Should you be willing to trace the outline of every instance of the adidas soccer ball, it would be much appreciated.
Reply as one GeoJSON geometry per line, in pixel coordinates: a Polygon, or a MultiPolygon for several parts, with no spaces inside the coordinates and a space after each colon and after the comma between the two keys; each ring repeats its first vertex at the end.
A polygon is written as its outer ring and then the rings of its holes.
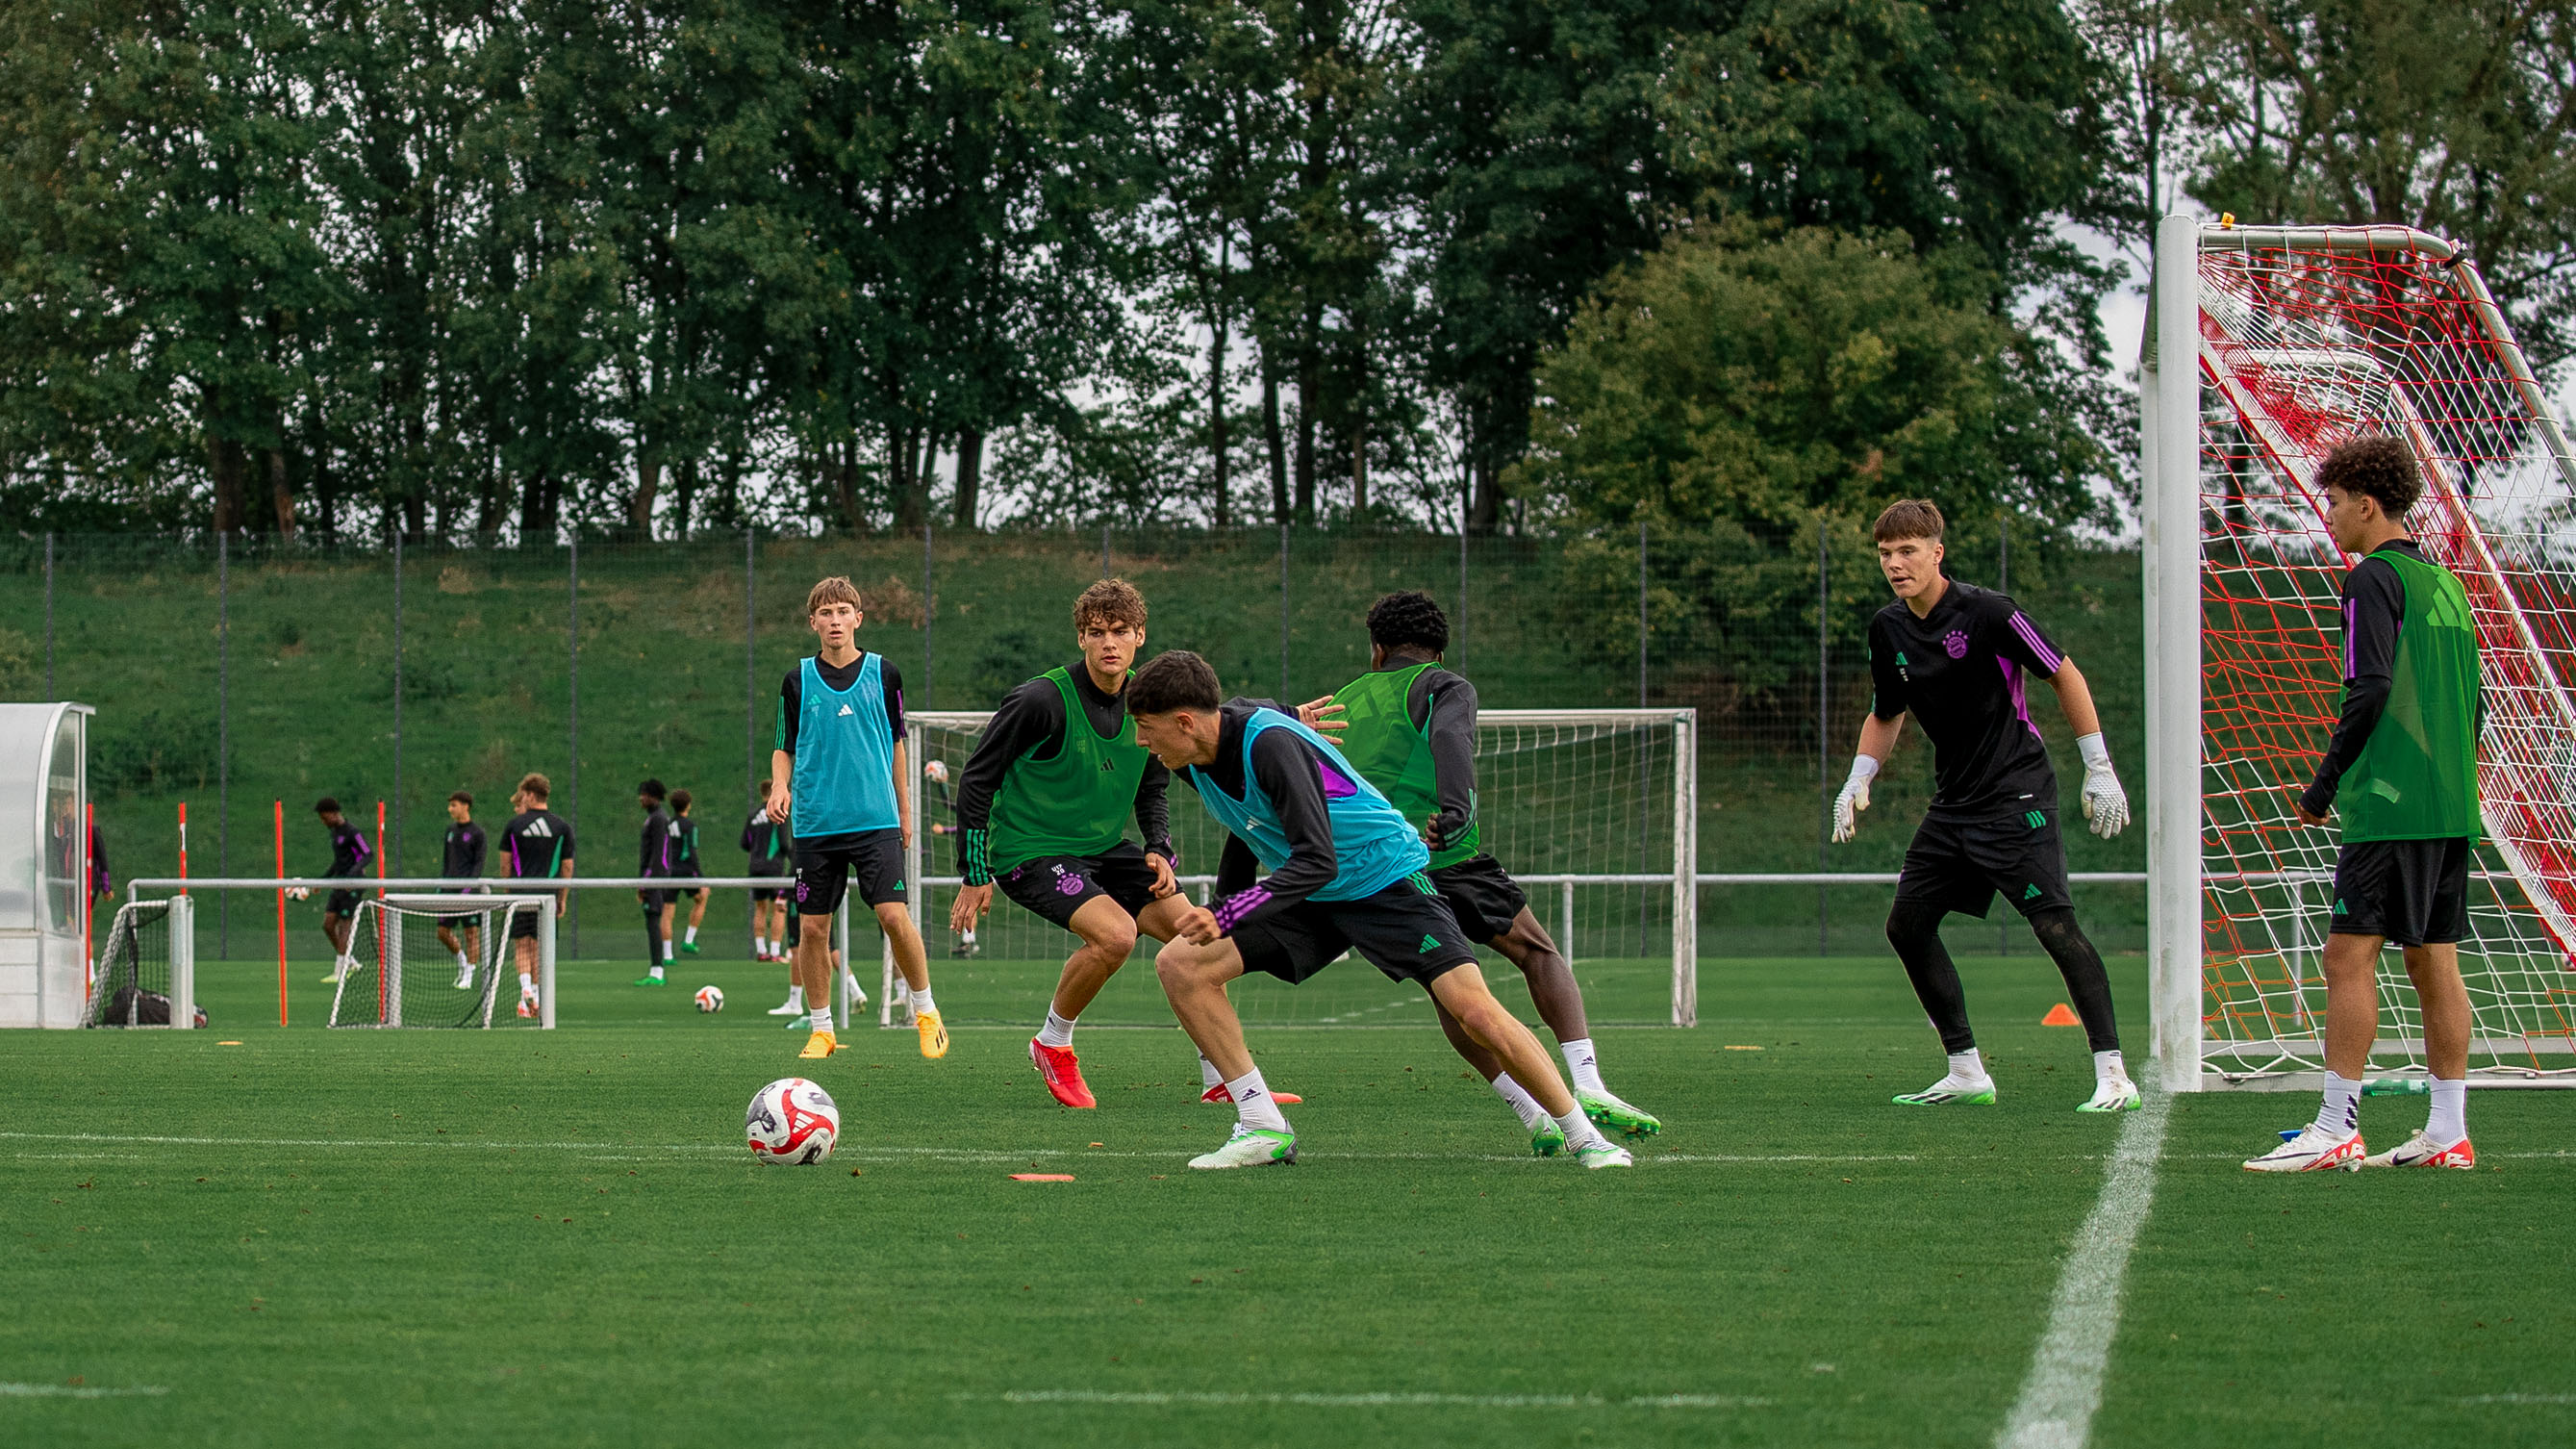
{"type": "Polygon", "coordinates": [[[719,987],[709,984],[699,988],[695,994],[695,1002],[701,1013],[713,1013],[723,1010],[725,997],[719,987]]]}
{"type": "Polygon", "coordinates": [[[751,1153],[762,1163],[783,1165],[819,1163],[830,1155],[836,1143],[839,1119],[835,1102],[817,1083],[799,1077],[777,1080],[762,1088],[753,1098],[746,1115],[746,1132],[751,1153]]]}

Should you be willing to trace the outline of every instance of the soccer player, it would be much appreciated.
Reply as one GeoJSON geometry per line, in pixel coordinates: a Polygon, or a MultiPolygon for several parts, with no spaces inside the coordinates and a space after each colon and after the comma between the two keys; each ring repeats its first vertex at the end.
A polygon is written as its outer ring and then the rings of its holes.
{"type": "Polygon", "coordinates": [[[1848,842],[1869,799],[1869,787],[1910,713],[1933,745],[1936,793],[1904,859],[1886,931],[1949,1058],[1949,1072],[1927,1089],[1894,1097],[1903,1105],[1993,1104],[1997,1089],[1974,1043],[1960,980],[1938,930],[1951,911],[1983,918],[1999,889],[2018,908],[2062,974],[2093,1053],[2097,1088],[2079,1112],[2136,1110],[2141,1097],[2124,1070],[2106,968],[2074,918],[2059,827],[2056,776],[2025,699],[2025,678],[2036,675],[2054,689],[2086,767],[2080,805],[2096,836],[2113,838],[2130,819],[2127,798],[2116,778],[2085,677],[2006,595],[1949,579],[1942,573],[1944,519],[1929,500],[1903,500],[1881,512],[1874,529],[1883,573],[1897,598],[1871,621],[1869,649],[1875,696],[1847,782],[1835,802],[1833,839],[1848,842]]]}
{"type": "MultiPolygon", "coordinates": [[[[928,828],[933,836],[952,836],[962,833],[962,826],[954,823],[958,816],[959,802],[951,781],[951,773],[946,761],[934,758],[923,763],[923,775],[953,823],[933,823],[928,828]]],[[[970,959],[980,955],[980,945],[975,931],[971,926],[962,930],[953,930],[954,937],[949,952],[951,958],[970,959]]]]}
{"type": "Polygon", "coordinates": [[[2316,472],[2334,542],[2346,554],[2360,556],[2343,585],[2343,694],[2339,716],[2311,784],[2295,803],[2302,824],[2325,827],[2343,802],[2331,921],[2323,962],[2327,988],[2325,1087],[2319,1113],[2297,1136],[2243,1166],[2256,1171],[2283,1172],[2382,1166],[2472,1169],[2476,1158],[2465,1127],[2466,1059],[2472,1020],[2455,944],[2466,934],[2468,861],[2481,824],[2475,754],[2483,705],[2478,644],[2464,590],[2453,574],[2425,558],[2403,521],[2423,490],[2417,459],[2402,439],[2373,434],[2334,448],[2316,472]],[[2426,1127],[2388,1154],[2366,1155],[2356,1110],[2377,1029],[2377,965],[2384,943],[2396,943],[2420,1004],[2431,1083],[2426,1127]]]}
{"type": "MultiPolygon", "coordinates": [[[[513,880],[570,878],[575,864],[575,843],[571,824],[547,808],[551,782],[543,773],[526,773],[510,801],[516,813],[505,823],[501,836],[503,853],[513,880]]],[[[520,990],[517,1015],[524,1020],[540,1016],[540,999],[535,977],[539,964],[536,920],[524,913],[515,913],[507,934],[517,962],[520,990]]],[[[569,890],[557,890],[558,924],[568,911],[569,890]]]]}
{"type": "MultiPolygon", "coordinates": [[[[756,877],[785,878],[791,861],[789,839],[784,827],[769,811],[770,781],[764,776],[751,784],[756,802],[740,837],[740,847],[749,858],[747,873],[756,877]]],[[[750,894],[755,957],[756,961],[786,960],[784,937],[789,913],[785,907],[786,890],[783,885],[778,888],[755,887],[750,894]]],[[[801,985],[794,982],[791,970],[791,990],[801,994],[801,985]]]]}
{"type": "Polygon", "coordinates": [[[850,889],[873,909],[904,977],[924,1058],[938,1059],[948,1050],[948,1036],[932,995],[923,944],[907,910],[905,856],[912,834],[900,677],[889,660],[856,647],[853,635],[864,619],[859,593],[845,576],[820,579],[809,592],[808,616],[821,648],[789,671],[783,680],[772,761],[772,804],[795,832],[795,907],[801,918],[797,962],[811,1012],[811,1034],[800,1058],[825,1058],[837,1049],[831,1010],[830,918],[850,889]]]}
{"type": "Polygon", "coordinates": [[[1051,670],[1013,689],[994,713],[958,780],[961,885],[952,908],[950,926],[968,938],[990,905],[996,882],[1013,901],[1082,941],[1064,964],[1042,1028],[1029,1045],[1030,1057],[1051,1096],[1068,1108],[1096,1107],[1070,1042],[1077,1018],[1132,952],[1139,932],[1168,942],[1189,903],[1175,887],[1166,795],[1169,772],[1139,744],[1124,692],[1145,634],[1146,604],[1124,579],[1104,579],[1086,588],[1073,603],[1073,621],[1081,662],[1051,670]],[[1125,822],[1133,817],[1142,845],[1125,839],[1125,822]]]}
{"type": "MultiPolygon", "coordinates": [[[[347,820],[335,798],[325,796],[315,804],[315,812],[328,831],[333,860],[324,874],[332,878],[359,878],[364,876],[366,863],[375,853],[364,832],[347,820]]],[[[354,966],[349,945],[354,913],[362,895],[358,890],[337,889],[327,898],[322,928],[332,945],[335,959],[332,973],[323,980],[337,985],[354,966]]]]}
{"type": "MultiPolygon", "coordinates": [[[[638,804],[646,813],[640,836],[637,876],[654,879],[672,876],[670,818],[662,809],[668,793],[660,780],[648,778],[638,786],[638,804]]],[[[672,892],[650,887],[638,890],[647,940],[647,974],[631,983],[640,988],[666,985],[665,970],[671,959],[666,939],[666,911],[672,892]]]]}
{"type": "Polygon", "coordinates": [[[1230,833],[1218,869],[1220,898],[1213,907],[1188,906],[1157,960],[1157,973],[1178,1019],[1222,1077],[1239,1119],[1225,1144],[1189,1163],[1202,1171],[1296,1162],[1296,1138],[1249,1054],[1225,984],[1250,969],[1299,983],[1354,948],[1391,979],[1419,981],[1469,1036],[1537,1097],[1565,1134],[1571,1154],[1587,1168],[1631,1165],[1630,1153],[1601,1136],[1557,1075],[1538,1040],[1493,998],[1458,925],[1427,876],[1428,850],[1404,817],[1317,732],[1274,706],[1242,699],[1221,703],[1216,673],[1198,654],[1171,650],[1136,671],[1127,691],[1139,741],[1193,786],[1206,810],[1230,833]]]}
{"type": "MultiPolygon", "coordinates": [[[[483,873],[488,843],[484,830],[471,819],[472,796],[460,789],[449,796],[447,810],[451,823],[443,838],[441,876],[452,880],[477,881],[483,873]]],[[[475,985],[475,962],[482,950],[479,919],[471,916],[463,928],[465,945],[459,944],[455,925],[444,919],[435,932],[443,948],[455,956],[459,973],[453,989],[470,990],[475,985]]],[[[481,888],[475,884],[455,887],[455,893],[468,894],[481,888]]]]}
{"type": "MultiPolygon", "coordinates": [[[[1476,811],[1474,735],[1479,700],[1472,684],[1440,663],[1450,636],[1445,613],[1428,594],[1409,590],[1384,596],[1370,609],[1371,670],[1335,693],[1325,709],[1339,708],[1345,729],[1335,742],[1354,767],[1398,809],[1430,850],[1428,875],[1468,938],[1497,950],[1521,970],[1540,1015],[1557,1037],[1579,1102],[1593,1123],[1633,1136],[1653,1135],[1660,1120],[1615,1096],[1603,1084],[1578,985],[1569,964],[1528,906],[1524,892],[1497,860],[1482,850],[1476,811]]],[[[1553,1119],[1443,1007],[1440,1021],[1452,1044],[1518,1114],[1539,1156],[1555,1155],[1565,1145],[1553,1119]]]]}
{"type": "MultiPolygon", "coordinates": [[[[697,850],[698,825],[691,814],[693,795],[684,788],[670,792],[671,817],[667,823],[669,874],[674,880],[702,878],[704,874],[697,850]]],[[[676,949],[685,954],[701,954],[696,939],[706,911],[708,892],[702,887],[676,887],[665,891],[660,924],[664,963],[672,962],[676,899],[686,894],[694,904],[685,936],[676,949]]]]}

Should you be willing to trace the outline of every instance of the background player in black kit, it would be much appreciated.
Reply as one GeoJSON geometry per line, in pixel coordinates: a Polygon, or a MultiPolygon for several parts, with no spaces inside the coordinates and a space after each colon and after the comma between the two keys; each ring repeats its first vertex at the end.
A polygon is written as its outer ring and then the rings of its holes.
{"type": "MultiPolygon", "coordinates": [[[[472,796],[461,789],[450,796],[446,807],[452,823],[443,837],[441,876],[451,880],[477,880],[483,873],[488,844],[484,830],[471,819],[472,796]]],[[[461,948],[453,922],[443,919],[436,933],[442,947],[457,957],[458,975],[454,988],[465,991],[474,987],[475,963],[482,951],[480,917],[465,917],[464,944],[461,948]]],[[[478,884],[454,887],[457,894],[470,893],[482,888],[478,884]]]]}
{"type": "MultiPolygon", "coordinates": [[[[332,878],[362,878],[374,852],[363,832],[347,821],[336,798],[326,796],[315,803],[315,812],[328,831],[333,853],[331,864],[323,874],[332,878]]],[[[336,985],[354,964],[348,954],[352,920],[360,898],[360,891],[335,889],[326,901],[323,929],[334,950],[334,971],[322,980],[336,985]]],[[[300,900],[309,896],[309,888],[297,888],[293,895],[300,900]]]]}
{"type": "MultiPolygon", "coordinates": [[[[647,779],[638,786],[638,804],[646,813],[639,841],[637,876],[660,879],[672,875],[670,818],[663,809],[667,791],[659,779],[647,779]]],[[[648,972],[632,984],[641,987],[666,985],[667,948],[664,943],[666,905],[673,893],[660,888],[638,890],[646,930],[648,972]]]]}
{"type": "MultiPolygon", "coordinates": [[[[524,776],[511,801],[518,811],[507,821],[501,834],[503,856],[511,878],[524,880],[568,877],[573,873],[575,844],[570,822],[546,808],[551,785],[546,775],[532,772],[524,776]]],[[[518,1015],[525,1020],[539,1017],[537,922],[531,915],[514,912],[508,935],[515,951],[520,984],[518,1015]]],[[[556,891],[559,926],[568,908],[569,891],[556,891]]]]}
{"type": "MultiPolygon", "coordinates": [[[[698,857],[698,824],[690,812],[694,798],[687,789],[676,789],[670,795],[671,813],[668,823],[668,874],[675,880],[703,877],[704,872],[698,857]]],[[[687,954],[700,954],[696,942],[707,905],[708,893],[703,886],[691,887],[677,886],[664,891],[660,928],[663,961],[667,964],[674,959],[675,904],[682,895],[690,896],[694,905],[682,939],[677,940],[677,949],[687,954]]]]}
{"type": "Polygon", "coordinates": [[[2053,687],[2087,766],[2081,805],[2096,835],[2109,839],[2128,823],[2129,806],[2111,765],[2088,687],[2079,671],[2005,595],[1948,579],[1941,573],[1943,518],[1930,501],[1906,499],[1885,509],[1874,527],[1883,571],[1898,599],[1872,620],[1869,641],[1875,697],[1848,780],[1835,805],[1834,839],[1850,840],[1873,779],[1911,712],[1935,749],[1936,795],[1905,857],[1886,931],[1949,1057],[1949,1072],[1930,1088],[1893,1099],[1904,1105],[1993,1104],[1996,1088],[1975,1047],[1957,972],[1938,931],[1950,911],[1983,917],[2000,889],[2023,914],[2063,975],[2094,1054],[2098,1088],[2079,1111],[2133,1111],[2140,1097],[2124,1070],[2105,967],[2074,919],[2058,822],[2056,779],[2041,737],[2028,715],[2024,678],[2035,674],[2053,687]]]}

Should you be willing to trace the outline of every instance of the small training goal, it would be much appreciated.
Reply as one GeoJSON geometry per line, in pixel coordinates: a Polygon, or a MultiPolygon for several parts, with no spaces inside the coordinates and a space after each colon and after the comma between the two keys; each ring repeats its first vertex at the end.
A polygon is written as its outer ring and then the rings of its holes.
{"type": "Polygon", "coordinates": [[[552,895],[450,894],[392,894],[362,901],[352,921],[348,953],[351,963],[338,982],[328,1023],[335,1027],[491,1027],[497,1011],[505,1022],[515,1022],[521,970],[528,970],[539,990],[538,1025],[550,1029],[555,1023],[555,903],[552,895]]]}

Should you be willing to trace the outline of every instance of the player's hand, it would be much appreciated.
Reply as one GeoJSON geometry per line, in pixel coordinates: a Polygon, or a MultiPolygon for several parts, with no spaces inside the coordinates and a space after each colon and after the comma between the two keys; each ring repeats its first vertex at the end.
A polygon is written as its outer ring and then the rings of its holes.
{"type": "Polygon", "coordinates": [[[960,887],[952,907],[950,922],[953,931],[972,932],[989,909],[993,890],[992,884],[988,882],[982,885],[966,885],[960,887]]]}
{"type": "Polygon", "coordinates": [[[1348,722],[1336,717],[1343,713],[1346,707],[1333,701],[1331,696],[1323,696],[1298,705],[1296,711],[1298,720],[1309,728],[1319,732],[1337,735],[1349,729],[1348,722]]]}
{"type": "Polygon", "coordinates": [[[1435,851],[1445,849],[1453,835],[1464,828],[1464,821],[1456,819],[1450,811],[1441,811],[1435,813],[1423,826],[1421,833],[1427,847],[1435,851]]]}
{"type": "Polygon", "coordinates": [[[1194,906],[1183,913],[1175,925],[1175,936],[1194,945],[1210,944],[1219,939],[1222,933],[1213,912],[1204,906],[1194,906]]]}
{"type": "Polygon", "coordinates": [[[2080,796],[2080,802],[2093,834],[2106,840],[2118,836],[2131,819],[2131,806],[2113,768],[2105,761],[2099,768],[2088,769],[2080,796]]]}
{"type": "Polygon", "coordinates": [[[907,822],[900,826],[900,843],[905,850],[910,850],[913,844],[915,832],[913,826],[907,822]]]}
{"type": "Polygon", "coordinates": [[[1866,755],[1856,755],[1851,772],[1834,803],[1832,839],[1836,843],[1845,843],[1855,837],[1857,825],[1857,812],[1868,809],[1870,802],[1870,785],[1879,767],[1878,761],[1866,755]]]}
{"type": "Polygon", "coordinates": [[[1176,876],[1169,861],[1162,854],[1150,852],[1145,856],[1154,876],[1151,892],[1157,900],[1171,897],[1177,890],[1176,876]]]}
{"type": "Polygon", "coordinates": [[[2312,827],[2323,827],[2331,822],[2331,807],[2323,814],[2310,810],[2303,796],[2294,797],[2294,810],[2297,818],[2302,824],[2312,827]]]}
{"type": "Polygon", "coordinates": [[[767,808],[773,821],[782,824],[790,824],[792,815],[792,791],[784,786],[774,784],[769,798],[770,802],[767,808]]]}

